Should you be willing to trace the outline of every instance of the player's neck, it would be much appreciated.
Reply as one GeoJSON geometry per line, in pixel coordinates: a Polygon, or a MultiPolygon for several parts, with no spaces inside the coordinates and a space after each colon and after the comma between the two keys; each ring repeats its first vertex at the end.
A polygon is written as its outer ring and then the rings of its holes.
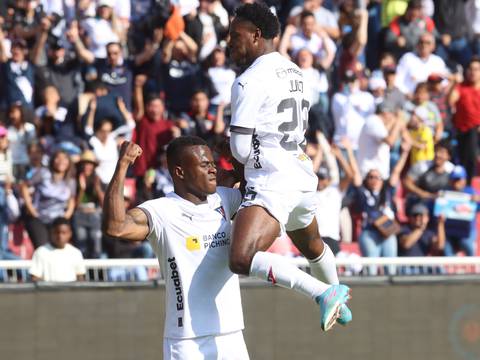
{"type": "Polygon", "coordinates": [[[180,189],[175,189],[175,193],[180,197],[187,201],[191,202],[195,205],[200,205],[198,204],[206,203],[207,199],[207,194],[195,194],[191,192],[179,190],[180,189]]]}

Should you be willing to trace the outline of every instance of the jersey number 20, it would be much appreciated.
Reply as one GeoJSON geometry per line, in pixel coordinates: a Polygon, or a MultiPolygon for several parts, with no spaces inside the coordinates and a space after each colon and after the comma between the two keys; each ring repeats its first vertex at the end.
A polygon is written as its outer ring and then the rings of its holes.
{"type": "Polygon", "coordinates": [[[277,108],[277,113],[282,113],[286,110],[291,109],[292,113],[292,119],[283,123],[279,125],[278,130],[280,132],[283,134],[283,138],[281,139],[280,144],[285,150],[289,151],[293,151],[297,150],[299,143],[296,141],[288,141],[290,134],[295,131],[299,128],[300,132],[303,134],[306,129],[308,125],[308,115],[309,103],[306,99],[302,99],[301,104],[297,104],[296,98],[288,98],[281,101],[277,108]]]}

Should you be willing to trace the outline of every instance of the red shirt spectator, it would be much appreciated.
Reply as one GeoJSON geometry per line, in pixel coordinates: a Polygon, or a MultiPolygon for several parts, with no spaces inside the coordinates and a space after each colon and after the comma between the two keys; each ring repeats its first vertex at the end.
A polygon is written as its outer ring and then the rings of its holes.
{"type": "Polygon", "coordinates": [[[458,93],[458,100],[456,104],[456,113],[454,119],[454,124],[456,128],[462,132],[467,131],[474,127],[480,125],[480,88],[477,88],[466,82],[465,83],[457,85],[456,90],[458,93]]]}
{"type": "Polygon", "coordinates": [[[135,163],[134,172],[135,176],[143,176],[148,169],[156,166],[158,151],[173,138],[174,123],[164,118],[164,113],[165,109],[162,100],[158,97],[153,97],[147,100],[146,109],[146,115],[137,122],[136,132],[133,140],[144,150],[142,154],[135,163]]]}

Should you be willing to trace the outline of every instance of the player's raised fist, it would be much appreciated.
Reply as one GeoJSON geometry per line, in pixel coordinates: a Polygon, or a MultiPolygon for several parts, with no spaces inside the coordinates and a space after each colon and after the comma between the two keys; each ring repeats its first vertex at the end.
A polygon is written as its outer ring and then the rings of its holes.
{"type": "Polygon", "coordinates": [[[119,159],[119,161],[128,163],[129,165],[134,163],[135,161],[142,153],[143,152],[140,146],[134,143],[128,141],[124,141],[121,145],[119,159]]]}

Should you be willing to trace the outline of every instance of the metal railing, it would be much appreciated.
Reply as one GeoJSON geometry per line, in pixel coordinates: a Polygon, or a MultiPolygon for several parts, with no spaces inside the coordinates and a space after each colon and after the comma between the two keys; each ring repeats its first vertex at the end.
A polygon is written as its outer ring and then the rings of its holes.
{"type": "MultiPolygon", "coordinates": [[[[394,275],[398,276],[419,275],[480,275],[480,257],[412,257],[378,258],[353,257],[349,258],[336,258],[336,264],[340,276],[349,276],[370,277],[380,275],[394,275]]],[[[84,263],[87,270],[86,280],[90,282],[123,282],[161,280],[162,278],[157,259],[140,259],[85,259],[84,263]]],[[[7,283],[21,283],[31,281],[28,272],[31,265],[31,260],[2,260],[0,264],[0,282],[7,283]]],[[[301,258],[289,258],[291,263],[307,271],[309,266],[308,260],[301,258]]]]}

